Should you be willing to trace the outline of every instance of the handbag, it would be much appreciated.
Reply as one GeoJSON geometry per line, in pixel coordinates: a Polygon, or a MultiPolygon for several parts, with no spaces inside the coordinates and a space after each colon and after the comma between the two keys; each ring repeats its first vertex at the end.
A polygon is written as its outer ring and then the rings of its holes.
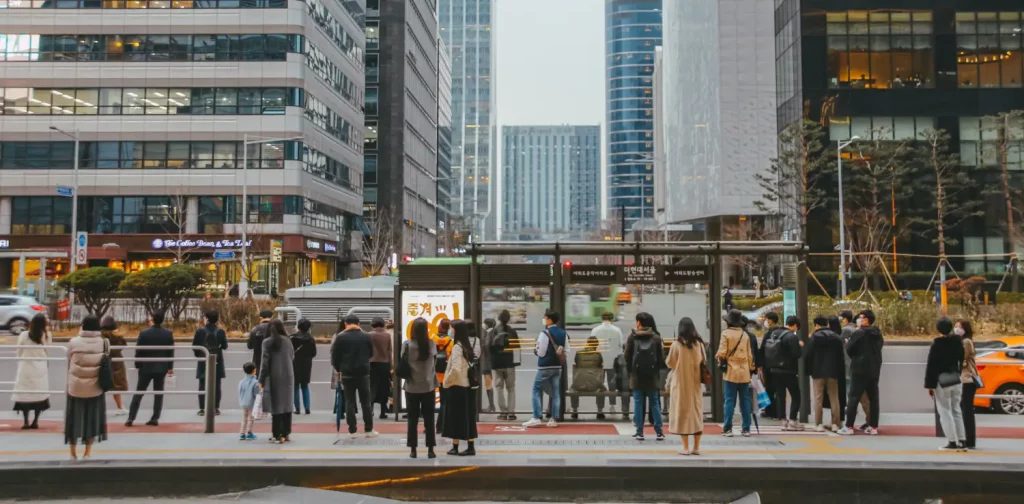
{"type": "Polygon", "coordinates": [[[109,341],[105,339],[103,341],[103,354],[99,362],[98,383],[99,386],[104,393],[108,392],[114,388],[114,381],[109,341]]]}
{"type": "Polygon", "coordinates": [[[259,391],[256,396],[251,413],[251,417],[255,420],[260,420],[264,418],[263,405],[264,394],[263,391],[259,391]]]}
{"type": "Polygon", "coordinates": [[[738,348],[743,341],[745,334],[741,332],[741,335],[739,340],[732,350],[729,353],[726,358],[719,361],[719,367],[722,373],[726,373],[728,369],[728,359],[731,358],[738,348]]]}
{"type": "Polygon", "coordinates": [[[409,361],[410,358],[408,345],[403,345],[403,349],[395,373],[398,378],[405,380],[409,380],[412,374],[411,365],[409,361]]]}
{"type": "Polygon", "coordinates": [[[976,374],[973,376],[973,380],[975,385],[978,390],[983,389],[985,386],[983,381],[980,375],[976,374]]]}
{"type": "Polygon", "coordinates": [[[946,388],[961,384],[961,377],[960,373],[954,372],[941,372],[938,377],[938,384],[940,388],[946,388]]]}

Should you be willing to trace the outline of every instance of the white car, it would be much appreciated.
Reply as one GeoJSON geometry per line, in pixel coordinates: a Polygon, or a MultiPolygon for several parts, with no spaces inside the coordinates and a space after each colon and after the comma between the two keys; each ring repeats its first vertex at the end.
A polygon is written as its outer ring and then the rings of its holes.
{"type": "Polygon", "coordinates": [[[37,313],[46,313],[47,309],[44,305],[40,304],[35,298],[24,296],[4,295],[0,295],[0,329],[6,330],[13,334],[17,335],[28,328],[29,322],[37,313]]]}

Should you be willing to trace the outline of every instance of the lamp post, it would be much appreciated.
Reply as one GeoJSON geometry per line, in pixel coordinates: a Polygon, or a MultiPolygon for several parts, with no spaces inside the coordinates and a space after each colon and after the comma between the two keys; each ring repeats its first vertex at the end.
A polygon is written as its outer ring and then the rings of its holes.
{"type": "MultiPolygon", "coordinates": [[[[55,126],[50,125],[49,129],[64,135],[70,138],[74,141],[74,148],[72,172],[72,187],[71,204],[72,208],[71,225],[71,245],[68,256],[70,273],[76,272],[76,264],[75,253],[77,233],[77,214],[79,185],[78,179],[80,138],[76,129],[73,133],[69,133],[55,126]]],[[[72,312],[74,303],[74,293],[70,290],[68,294],[69,308],[69,314],[72,312]]]]}
{"type": "Polygon", "coordinates": [[[838,197],[839,204],[840,244],[840,278],[841,288],[840,295],[841,299],[845,299],[847,294],[846,270],[845,263],[846,256],[845,233],[845,221],[843,199],[842,157],[841,150],[861,138],[855,135],[845,142],[837,139],[838,197]]]}
{"type": "Polygon", "coordinates": [[[248,224],[247,183],[248,146],[267,143],[295,141],[302,140],[304,136],[299,136],[284,138],[252,137],[255,139],[251,140],[248,134],[243,134],[242,185],[242,228],[241,259],[242,273],[241,278],[238,284],[239,290],[239,297],[246,298],[249,292],[247,249],[247,228],[248,224]]]}

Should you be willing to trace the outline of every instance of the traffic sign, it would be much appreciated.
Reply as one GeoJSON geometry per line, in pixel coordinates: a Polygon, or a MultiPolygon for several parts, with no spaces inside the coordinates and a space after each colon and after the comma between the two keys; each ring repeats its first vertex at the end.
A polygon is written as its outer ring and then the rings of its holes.
{"type": "Polygon", "coordinates": [[[585,265],[573,264],[564,268],[568,284],[575,284],[599,285],[604,284],[678,284],[707,283],[710,279],[710,271],[708,265],[585,265]]]}
{"type": "Polygon", "coordinates": [[[75,260],[77,265],[86,265],[88,261],[87,255],[88,241],[88,232],[78,232],[76,235],[75,246],[75,260]]]}
{"type": "Polygon", "coordinates": [[[232,259],[236,256],[234,251],[218,250],[213,253],[213,259],[232,259]]]}
{"type": "Polygon", "coordinates": [[[73,197],[73,188],[69,186],[59,185],[56,188],[56,192],[58,196],[67,197],[73,197]]]}

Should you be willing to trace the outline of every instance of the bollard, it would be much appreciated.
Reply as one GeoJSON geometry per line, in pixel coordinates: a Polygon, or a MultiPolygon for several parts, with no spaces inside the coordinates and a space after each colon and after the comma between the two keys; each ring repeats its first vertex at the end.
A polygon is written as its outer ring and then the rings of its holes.
{"type": "Polygon", "coordinates": [[[205,391],[205,433],[215,433],[216,394],[217,366],[217,354],[209,353],[206,358],[205,391]]]}

